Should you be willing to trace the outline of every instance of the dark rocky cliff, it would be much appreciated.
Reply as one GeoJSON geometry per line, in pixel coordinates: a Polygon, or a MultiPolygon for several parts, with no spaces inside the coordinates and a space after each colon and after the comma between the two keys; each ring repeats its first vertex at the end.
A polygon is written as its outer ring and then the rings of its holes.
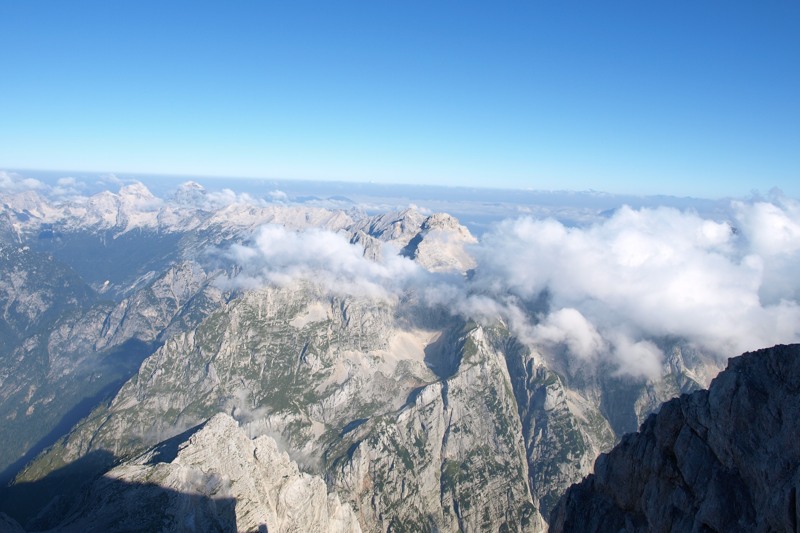
{"type": "Polygon", "coordinates": [[[575,531],[588,532],[611,531],[798,531],[800,480],[800,345],[779,346],[731,358],[726,370],[713,381],[709,389],[682,396],[664,404],[659,413],[651,416],[643,423],[638,433],[626,435],[612,451],[599,457],[592,474],[564,494],[551,514],[550,532],[575,531]]]}

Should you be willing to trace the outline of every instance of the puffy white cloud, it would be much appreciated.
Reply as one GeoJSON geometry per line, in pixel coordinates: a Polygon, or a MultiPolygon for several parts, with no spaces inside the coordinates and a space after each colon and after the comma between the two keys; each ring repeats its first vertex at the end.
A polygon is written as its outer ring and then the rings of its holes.
{"type": "Polygon", "coordinates": [[[220,191],[207,192],[205,195],[206,205],[202,206],[196,206],[208,209],[217,209],[234,204],[257,205],[265,205],[265,201],[254,198],[251,194],[245,193],[237,193],[227,188],[220,191]]]}
{"type": "Polygon", "coordinates": [[[563,342],[574,355],[585,358],[610,347],[621,372],[636,375],[655,375],[662,355],[653,344],[641,344],[649,339],[675,337],[688,340],[704,350],[727,356],[781,342],[794,342],[800,339],[800,310],[797,303],[798,278],[790,270],[796,268],[800,239],[797,205],[755,204],[736,204],[736,232],[729,223],[706,220],[693,213],[667,208],[633,210],[624,206],[606,221],[583,228],[569,228],[553,220],[518,219],[505,221],[485,236],[476,253],[479,265],[473,288],[494,295],[513,294],[525,301],[546,293],[550,310],[533,329],[533,336],[540,342],[563,342]]]}
{"type": "Polygon", "coordinates": [[[264,200],[257,199],[247,193],[237,193],[227,187],[219,191],[208,191],[201,185],[193,181],[188,181],[181,184],[177,189],[172,198],[172,202],[179,206],[200,209],[206,211],[215,211],[233,205],[262,206],[267,205],[264,200]]]}
{"type": "Polygon", "coordinates": [[[51,194],[55,197],[76,197],[82,195],[87,186],[85,182],[80,181],[73,177],[62,177],[57,180],[56,186],[51,189],[51,194]]]}
{"type": "Polygon", "coordinates": [[[734,202],[733,206],[737,222],[748,242],[748,246],[751,251],[760,255],[774,256],[779,255],[791,255],[800,251],[800,203],[789,199],[780,197],[775,199],[774,203],[761,201],[752,203],[734,202]]]}
{"type": "Polygon", "coordinates": [[[656,377],[660,375],[662,354],[659,348],[652,342],[648,340],[633,341],[623,334],[617,333],[612,333],[614,347],[613,354],[618,364],[617,374],[622,374],[635,376],[656,377]]]}
{"type": "Polygon", "coordinates": [[[100,176],[97,182],[98,185],[106,186],[110,184],[119,187],[124,186],[129,180],[124,180],[112,173],[108,173],[100,176]]]}
{"type": "Polygon", "coordinates": [[[17,173],[0,170],[0,192],[6,192],[11,193],[32,190],[41,190],[47,188],[44,184],[38,180],[31,178],[24,178],[17,173]]]}
{"type": "Polygon", "coordinates": [[[751,254],[750,261],[762,271],[762,282],[759,292],[760,300],[767,304],[780,304],[781,300],[800,301],[800,285],[797,281],[797,274],[800,270],[800,202],[777,196],[772,202],[734,203],[735,223],[744,243],[743,248],[745,253],[751,254]]]}
{"type": "Polygon", "coordinates": [[[268,192],[268,196],[271,201],[275,202],[284,203],[289,201],[288,195],[284,192],[278,189],[268,192]]]}
{"type": "Polygon", "coordinates": [[[565,344],[571,353],[583,359],[591,359],[597,356],[599,352],[605,348],[606,343],[593,324],[588,321],[579,310],[571,308],[562,308],[549,314],[538,324],[533,328],[532,335],[536,341],[546,343],[565,344]]]}

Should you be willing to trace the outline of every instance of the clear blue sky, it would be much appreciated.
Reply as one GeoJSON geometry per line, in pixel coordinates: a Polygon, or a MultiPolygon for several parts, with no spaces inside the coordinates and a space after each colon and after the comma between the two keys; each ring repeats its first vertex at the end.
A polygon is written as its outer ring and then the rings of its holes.
{"type": "Polygon", "coordinates": [[[800,198],[800,1],[728,1],[436,1],[293,2],[49,1],[0,0],[0,168],[60,169],[509,187],[709,196],[740,195],[777,186],[800,198]]]}

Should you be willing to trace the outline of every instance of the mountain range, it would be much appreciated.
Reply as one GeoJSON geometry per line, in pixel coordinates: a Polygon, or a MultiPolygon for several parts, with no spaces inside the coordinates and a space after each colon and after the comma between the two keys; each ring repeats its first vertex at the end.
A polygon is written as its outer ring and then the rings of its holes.
{"type": "Polygon", "coordinates": [[[255,199],[246,195],[212,193],[189,181],[166,199],[156,197],[141,183],[126,184],[119,191],[55,199],[31,190],[2,195],[0,218],[0,481],[8,485],[0,495],[0,510],[27,531],[150,530],[161,524],[166,530],[395,531],[541,531],[565,507],[556,505],[565,490],[591,472],[594,461],[671,398],[707,387],[722,365],[721,358],[674,334],[651,338],[646,345],[663,354],[655,371],[628,371],[612,358],[575,358],[568,342],[540,342],[518,321],[519,312],[542,322],[550,307],[546,291],[525,300],[502,298],[482,273],[474,250],[478,239],[453,216],[412,208],[375,214],[255,199]]]}

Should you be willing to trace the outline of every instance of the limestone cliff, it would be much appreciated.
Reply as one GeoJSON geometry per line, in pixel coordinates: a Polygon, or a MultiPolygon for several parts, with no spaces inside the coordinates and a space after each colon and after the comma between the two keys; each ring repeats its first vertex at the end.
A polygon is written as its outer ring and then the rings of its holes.
{"type": "Polygon", "coordinates": [[[329,452],[329,475],[337,491],[353,500],[365,529],[372,531],[439,531],[443,532],[512,531],[540,531],[544,524],[527,484],[528,471],[522,434],[522,423],[519,418],[511,385],[502,354],[491,343],[490,336],[483,327],[466,327],[462,333],[447,341],[461,361],[451,376],[417,390],[399,412],[371,419],[344,435],[340,444],[329,452]]]}

